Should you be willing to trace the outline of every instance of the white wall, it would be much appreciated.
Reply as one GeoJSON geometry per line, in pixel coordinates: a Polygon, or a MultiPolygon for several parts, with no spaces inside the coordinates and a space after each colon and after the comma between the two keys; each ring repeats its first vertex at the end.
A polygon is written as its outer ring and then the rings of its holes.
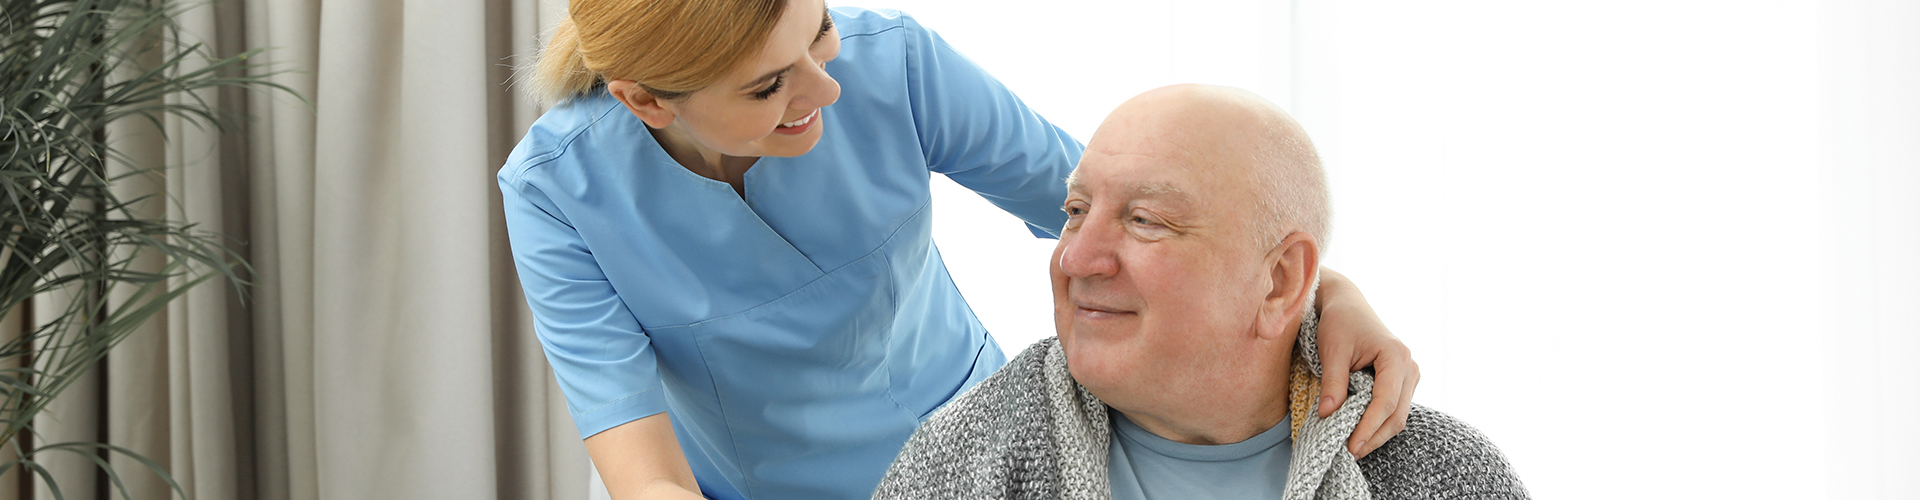
{"type": "MultiPolygon", "coordinates": [[[[1329,169],[1338,212],[1330,265],[1354,278],[1391,327],[1414,348],[1426,376],[1415,399],[1473,422],[1502,446],[1537,497],[1917,498],[1920,437],[1920,244],[1920,1],[1642,1],[1591,3],[1519,1],[1067,2],[1048,0],[950,2],[875,0],[863,5],[906,9],[1004,81],[1036,109],[1084,140],[1108,110],[1139,91],[1182,80],[1252,88],[1294,112],[1317,141],[1329,169]]],[[[1031,239],[1015,220],[944,180],[936,186],[936,239],[968,300],[1010,353],[1051,332],[1045,266],[1052,241],[1031,239]]]]}

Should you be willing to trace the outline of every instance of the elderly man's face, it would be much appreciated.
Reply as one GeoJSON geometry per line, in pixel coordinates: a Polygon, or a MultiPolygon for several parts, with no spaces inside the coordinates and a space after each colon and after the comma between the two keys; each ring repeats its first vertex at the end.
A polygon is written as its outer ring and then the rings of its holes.
{"type": "Polygon", "coordinates": [[[1252,231],[1258,211],[1235,146],[1196,132],[1186,138],[1151,125],[1136,127],[1121,123],[1095,136],[1077,169],[1064,207],[1070,218],[1062,232],[1051,264],[1056,326],[1074,378],[1116,408],[1154,404],[1151,397],[1128,401],[1129,395],[1150,392],[1231,390],[1243,381],[1222,362],[1249,355],[1243,349],[1264,299],[1273,290],[1267,249],[1257,247],[1252,231]]]}

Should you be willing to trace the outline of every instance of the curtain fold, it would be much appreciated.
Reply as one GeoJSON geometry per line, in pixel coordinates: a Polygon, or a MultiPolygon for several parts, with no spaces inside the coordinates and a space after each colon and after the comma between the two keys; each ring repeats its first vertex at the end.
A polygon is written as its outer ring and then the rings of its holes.
{"type": "Polygon", "coordinates": [[[488,156],[484,4],[457,1],[329,2],[322,5],[317,139],[324,146],[315,152],[315,239],[327,251],[316,253],[314,347],[315,384],[320,486],[323,498],[423,497],[478,498],[490,496],[497,482],[492,391],[478,390],[493,380],[488,251],[487,180],[492,161],[488,156]],[[439,477],[441,481],[419,481],[420,476],[439,477]]]}
{"type": "MultiPolygon", "coordinates": [[[[264,46],[253,72],[299,93],[227,90],[197,95],[244,119],[225,134],[167,118],[161,124],[115,123],[109,139],[133,160],[113,165],[117,172],[157,169],[116,185],[121,196],[158,195],[139,210],[219,232],[248,263],[246,288],[211,281],[196,287],[115,349],[94,375],[69,389],[36,423],[50,440],[98,440],[127,447],[162,464],[193,499],[584,498],[588,463],[532,330],[511,262],[494,174],[540,109],[507,86],[516,57],[533,53],[541,28],[558,19],[565,3],[534,0],[228,0],[192,5],[178,18],[177,35],[222,56],[264,46]]],[[[54,467],[66,498],[107,498],[98,470],[79,456],[54,467]]],[[[167,484],[128,459],[112,459],[133,498],[167,498],[167,484]]],[[[0,498],[52,498],[43,483],[12,473],[0,478],[0,498]]],[[[31,316],[0,320],[0,333],[16,335],[31,326],[31,316]]],[[[36,309],[62,307],[62,297],[35,299],[36,309]]],[[[144,256],[143,269],[164,266],[157,256],[144,256]]]]}
{"type": "MultiPolygon", "coordinates": [[[[168,398],[169,312],[162,311],[132,333],[110,352],[106,361],[107,385],[107,422],[106,433],[113,443],[165,464],[170,463],[171,414],[168,398]]],[[[112,147],[124,153],[125,161],[108,162],[108,175],[121,179],[114,186],[115,195],[124,200],[165,192],[167,140],[162,127],[144,120],[127,120],[110,125],[106,133],[112,147]]],[[[128,495],[139,498],[164,498],[171,492],[166,483],[141,464],[122,459],[114,461],[114,469],[125,484],[128,495]]],[[[160,218],[169,216],[166,197],[151,197],[130,207],[132,212],[143,218],[160,218]]],[[[148,251],[133,265],[142,271],[159,272],[166,266],[165,256],[148,251]]],[[[141,65],[156,64],[164,54],[156,49],[140,55],[141,65]]],[[[110,305],[128,302],[131,290],[116,290],[110,298],[110,305]]],[[[121,75],[129,76],[139,68],[121,68],[121,75]]],[[[158,32],[145,37],[147,41],[160,41],[158,32]]]]}
{"type": "Polygon", "coordinates": [[[255,335],[255,393],[259,424],[255,441],[259,466],[257,499],[319,500],[313,363],[313,255],[315,122],[312,98],[316,99],[319,43],[319,2],[308,0],[257,0],[244,3],[247,46],[270,48],[262,57],[265,77],[309,100],[304,102],[284,93],[253,93],[247,111],[255,118],[248,129],[254,218],[250,227],[250,256],[255,272],[252,300],[255,335]]]}

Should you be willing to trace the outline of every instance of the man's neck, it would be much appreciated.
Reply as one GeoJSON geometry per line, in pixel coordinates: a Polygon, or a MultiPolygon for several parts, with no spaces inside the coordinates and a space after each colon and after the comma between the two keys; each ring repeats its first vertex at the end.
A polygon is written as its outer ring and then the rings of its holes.
{"type": "MultiPolygon", "coordinates": [[[[1231,394],[1226,397],[1196,400],[1186,394],[1187,400],[1146,408],[1130,408],[1114,407],[1141,428],[1163,438],[1181,443],[1203,445],[1221,445],[1241,442],[1267,431],[1284,420],[1289,411],[1288,396],[1289,387],[1284,369],[1274,381],[1235,391],[1221,391],[1231,394]]],[[[1168,394],[1179,398],[1184,395],[1168,394]]]]}

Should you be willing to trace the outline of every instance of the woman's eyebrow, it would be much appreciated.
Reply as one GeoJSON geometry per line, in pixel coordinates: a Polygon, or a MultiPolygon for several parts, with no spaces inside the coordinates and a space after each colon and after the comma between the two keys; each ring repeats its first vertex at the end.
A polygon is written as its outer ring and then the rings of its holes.
{"type": "MultiPolygon", "coordinates": [[[[791,66],[772,71],[743,85],[740,89],[742,91],[754,89],[763,85],[769,81],[790,70],[791,66]]],[[[831,12],[823,6],[823,19],[820,31],[824,32],[831,28],[831,12]]]]}
{"type": "Polygon", "coordinates": [[[740,90],[751,90],[761,86],[765,83],[789,71],[791,66],[777,69],[751,81],[742,86],[740,90]]]}

